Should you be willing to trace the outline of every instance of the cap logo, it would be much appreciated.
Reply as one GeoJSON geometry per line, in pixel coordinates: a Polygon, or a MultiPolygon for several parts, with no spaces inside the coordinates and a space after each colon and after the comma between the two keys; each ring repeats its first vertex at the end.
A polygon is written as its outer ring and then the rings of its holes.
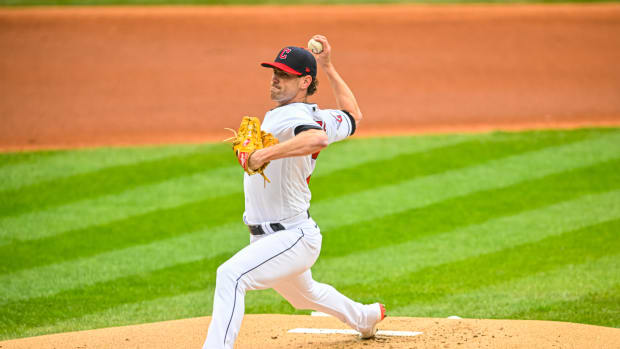
{"type": "Polygon", "coordinates": [[[291,52],[291,49],[289,48],[284,48],[281,52],[279,56],[279,58],[284,60],[285,59],[287,58],[287,54],[291,52]]]}
{"type": "Polygon", "coordinates": [[[307,73],[310,73],[310,68],[306,67],[305,70],[307,73]]]}

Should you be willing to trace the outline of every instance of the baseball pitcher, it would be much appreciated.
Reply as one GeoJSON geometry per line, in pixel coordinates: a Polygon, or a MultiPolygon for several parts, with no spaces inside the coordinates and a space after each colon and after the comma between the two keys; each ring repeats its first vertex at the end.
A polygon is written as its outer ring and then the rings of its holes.
{"type": "Polygon", "coordinates": [[[375,336],[377,324],[385,317],[385,307],[379,303],[365,305],[349,299],[331,286],[313,280],[310,269],[319,256],[322,239],[320,229],[309,213],[311,195],[309,183],[319,152],[331,143],[342,140],[354,133],[362,118],[360,109],[352,92],[330,61],[331,47],[325,36],[316,35],[312,38],[322,45],[322,51],[314,54],[303,48],[291,46],[281,49],[273,61],[260,64],[273,70],[270,91],[271,98],[277,106],[266,113],[262,124],[255,118],[244,118],[233,145],[238,161],[245,171],[244,178],[245,208],[243,219],[250,232],[250,243],[217,269],[212,318],[203,348],[213,349],[232,348],[239,331],[244,313],[244,302],[246,291],[273,288],[297,309],[311,309],[332,315],[361,333],[362,339],[375,336]],[[337,109],[320,109],[306,100],[317,90],[317,63],[326,73],[337,102],[337,109]]]}

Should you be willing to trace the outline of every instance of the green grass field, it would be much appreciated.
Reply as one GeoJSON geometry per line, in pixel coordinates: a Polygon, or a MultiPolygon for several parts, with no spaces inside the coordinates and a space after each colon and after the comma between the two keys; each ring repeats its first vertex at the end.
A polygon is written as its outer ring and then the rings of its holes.
{"type": "MultiPolygon", "coordinates": [[[[384,301],[391,316],[544,319],[620,327],[620,129],[598,129],[354,139],[334,144],[321,153],[310,185],[313,192],[311,213],[322,229],[324,247],[312,273],[317,280],[331,284],[350,297],[363,302],[384,301]]],[[[216,267],[248,243],[248,233],[240,220],[243,209],[242,174],[227,144],[121,148],[0,154],[0,340],[48,333],[210,315],[216,267]]],[[[272,290],[249,292],[246,303],[248,313],[310,313],[296,310],[272,290]]]]}

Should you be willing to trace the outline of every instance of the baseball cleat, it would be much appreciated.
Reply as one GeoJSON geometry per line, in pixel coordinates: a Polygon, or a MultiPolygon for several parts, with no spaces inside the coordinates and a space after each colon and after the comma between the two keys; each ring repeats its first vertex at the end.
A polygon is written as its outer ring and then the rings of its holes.
{"type": "Polygon", "coordinates": [[[384,305],[380,303],[375,303],[370,305],[373,309],[371,314],[374,313],[375,317],[374,323],[366,329],[360,331],[360,335],[361,339],[369,339],[374,337],[377,331],[377,324],[383,320],[386,316],[386,310],[384,305]]]}

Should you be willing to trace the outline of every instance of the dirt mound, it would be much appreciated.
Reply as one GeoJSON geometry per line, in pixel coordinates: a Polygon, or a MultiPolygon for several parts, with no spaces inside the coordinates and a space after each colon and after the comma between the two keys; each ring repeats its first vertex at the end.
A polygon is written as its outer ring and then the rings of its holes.
{"type": "MultiPolygon", "coordinates": [[[[358,134],[505,129],[589,125],[620,125],[620,44],[620,4],[598,4],[594,5],[428,6],[402,5],[270,7],[99,7],[0,9],[0,120],[0,149],[11,149],[206,141],[229,137],[223,127],[236,127],[242,115],[262,116],[272,105],[267,91],[271,72],[259,66],[259,62],[272,60],[280,47],[293,44],[304,45],[312,34],[325,33],[334,47],[333,61],[354,91],[366,118],[358,134]]],[[[325,75],[319,71],[319,91],[314,100],[324,108],[336,106],[325,75]]]]}
{"type": "MultiPolygon", "coordinates": [[[[414,337],[379,336],[370,340],[361,340],[354,334],[303,334],[287,333],[290,329],[305,328],[346,329],[336,318],[293,315],[246,315],[235,348],[408,348],[496,348],[555,348],[587,348],[610,349],[620,347],[620,329],[560,322],[515,320],[443,319],[388,317],[379,326],[379,330],[404,331],[418,331],[423,333],[414,337]]],[[[0,342],[0,347],[4,349],[37,348],[41,349],[64,348],[112,348],[119,349],[140,348],[159,349],[182,348],[201,348],[211,317],[202,317],[190,319],[50,335],[0,342]]]]}

